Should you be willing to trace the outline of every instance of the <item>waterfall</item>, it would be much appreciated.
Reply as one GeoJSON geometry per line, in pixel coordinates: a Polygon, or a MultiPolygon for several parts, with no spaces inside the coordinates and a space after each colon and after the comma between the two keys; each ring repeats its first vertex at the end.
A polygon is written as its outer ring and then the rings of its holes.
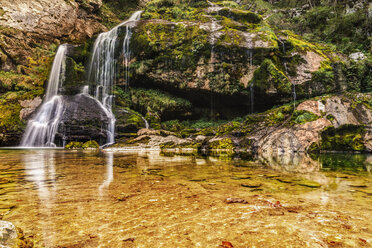
{"type": "Polygon", "coordinates": [[[147,129],[151,128],[150,127],[148,122],[145,118],[141,116],[141,117],[144,122],[146,130],[147,129]]]}
{"type": "Polygon", "coordinates": [[[44,98],[44,101],[48,101],[53,97],[57,95],[61,86],[61,83],[64,82],[65,78],[65,61],[66,59],[67,45],[65,44],[61,45],[60,45],[55,56],[52,67],[50,75],[48,82],[48,85],[46,94],[44,98]]]}
{"type": "MultiPolygon", "coordinates": [[[[251,110],[251,114],[253,114],[254,110],[254,82],[252,81],[250,85],[250,102],[251,110]]],[[[253,68],[253,52],[251,51],[248,52],[249,58],[249,70],[252,70],[253,68]]]]}
{"type": "Polygon", "coordinates": [[[89,95],[89,86],[87,85],[83,87],[81,94],[84,94],[89,95]]]}
{"type": "Polygon", "coordinates": [[[65,64],[67,48],[65,43],[58,48],[52,67],[48,83],[47,91],[43,103],[37,112],[35,117],[29,121],[21,142],[21,147],[55,147],[54,140],[60,120],[64,110],[63,97],[57,94],[65,78],[65,64]]]}
{"type": "MultiPolygon", "coordinates": [[[[131,53],[130,48],[130,40],[132,36],[132,32],[131,27],[130,25],[126,25],[126,35],[124,39],[123,46],[124,65],[125,73],[124,77],[125,81],[125,90],[128,91],[129,87],[129,65],[131,53]]],[[[133,21],[134,20],[135,21],[139,20],[141,12],[140,10],[133,15],[130,20],[133,21]],[[131,20],[132,19],[133,17],[133,20],[131,20]]]]}
{"type": "Polygon", "coordinates": [[[297,97],[296,93],[295,84],[293,84],[293,88],[292,93],[293,95],[293,99],[294,103],[293,101],[294,107],[294,111],[296,108],[296,97],[297,97]]]}
{"type": "MultiPolygon", "coordinates": [[[[296,93],[295,84],[292,83],[292,97],[293,97],[294,111],[296,108],[296,97],[297,97],[296,93]]],[[[284,62],[285,75],[288,77],[288,71],[287,64],[288,63],[284,62]]]]}
{"type": "Polygon", "coordinates": [[[107,144],[111,144],[114,143],[115,137],[115,124],[116,120],[114,114],[112,113],[113,97],[113,89],[116,77],[117,52],[117,43],[119,36],[119,28],[125,25],[127,30],[127,33],[125,37],[123,47],[126,81],[127,88],[129,84],[129,62],[130,58],[129,41],[131,37],[130,25],[131,25],[140,18],[142,11],[136,11],[128,20],[120,24],[109,31],[104,33],[101,33],[96,40],[94,46],[88,73],[88,82],[93,83],[96,87],[94,91],[94,97],[101,102],[107,113],[110,120],[107,129],[107,144]]]}

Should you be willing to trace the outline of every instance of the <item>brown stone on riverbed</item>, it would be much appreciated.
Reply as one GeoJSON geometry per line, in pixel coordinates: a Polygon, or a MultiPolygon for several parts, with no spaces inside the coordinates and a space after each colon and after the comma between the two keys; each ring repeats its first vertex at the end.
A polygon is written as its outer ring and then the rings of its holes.
{"type": "Polygon", "coordinates": [[[233,246],[231,242],[226,241],[222,241],[222,245],[221,243],[220,247],[225,248],[233,248],[233,246]]]}
{"type": "Polygon", "coordinates": [[[225,202],[229,204],[234,203],[238,203],[247,204],[249,203],[245,200],[240,198],[227,198],[226,197],[225,202]]]}

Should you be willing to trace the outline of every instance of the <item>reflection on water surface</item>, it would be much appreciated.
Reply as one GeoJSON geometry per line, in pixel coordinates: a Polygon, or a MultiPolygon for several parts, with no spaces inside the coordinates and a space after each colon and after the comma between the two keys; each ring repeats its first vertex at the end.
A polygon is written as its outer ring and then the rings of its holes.
{"type": "Polygon", "coordinates": [[[371,246],[372,242],[372,199],[371,157],[366,155],[322,155],[310,157],[297,154],[260,157],[256,160],[248,161],[225,156],[216,157],[161,155],[157,152],[95,152],[52,150],[1,150],[0,155],[0,212],[4,220],[11,221],[32,236],[39,247],[217,247],[225,240],[237,247],[325,247],[330,246],[349,247],[371,246]]]}

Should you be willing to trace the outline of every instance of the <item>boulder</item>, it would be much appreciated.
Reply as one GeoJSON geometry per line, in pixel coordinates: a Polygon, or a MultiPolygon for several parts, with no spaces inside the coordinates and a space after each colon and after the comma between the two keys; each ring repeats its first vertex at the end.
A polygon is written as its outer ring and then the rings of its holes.
{"type": "Polygon", "coordinates": [[[109,122],[109,113],[103,108],[102,104],[95,99],[85,94],[79,94],[74,96],[64,96],[64,113],[62,117],[56,134],[55,143],[61,146],[64,140],[67,144],[72,141],[76,141],[85,142],[91,140],[95,140],[102,144],[106,143],[107,134],[106,131],[106,127],[109,122]]]}

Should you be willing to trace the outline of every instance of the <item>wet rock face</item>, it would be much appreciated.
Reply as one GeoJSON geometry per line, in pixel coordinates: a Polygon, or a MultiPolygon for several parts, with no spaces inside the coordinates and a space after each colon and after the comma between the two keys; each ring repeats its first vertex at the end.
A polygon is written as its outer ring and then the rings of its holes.
{"type": "Polygon", "coordinates": [[[105,127],[108,125],[109,119],[106,113],[99,102],[91,97],[81,94],[73,96],[64,96],[65,110],[61,120],[56,136],[55,143],[60,146],[62,146],[65,139],[66,143],[73,141],[78,141],[83,142],[91,140],[95,140],[102,144],[106,142],[106,138],[107,136],[105,127]]]}
{"type": "Polygon", "coordinates": [[[10,222],[4,221],[0,221],[0,247],[7,247],[11,248],[16,247],[17,243],[17,240],[18,236],[16,227],[10,222]]]}

